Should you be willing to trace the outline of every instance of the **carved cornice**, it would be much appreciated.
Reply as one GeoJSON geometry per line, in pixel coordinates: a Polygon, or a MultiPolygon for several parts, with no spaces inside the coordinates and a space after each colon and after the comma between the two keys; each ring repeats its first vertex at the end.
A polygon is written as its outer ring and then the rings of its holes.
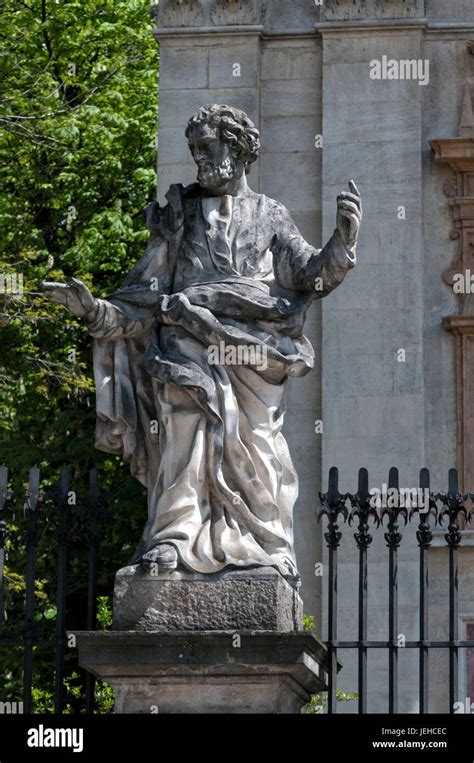
{"type": "Polygon", "coordinates": [[[456,335],[474,335],[474,315],[449,315],[442,318],[444,328],[452,332],[456,335]]]}
{"type": "Polygon", "coordinates": [[[321,7],[320,21],[349,21],[375,19],[407,19],[420,18],[424,16],[424,0],[359,0],[355,3],[351,0],[326,0],[321,7]]]}
{"type": "Polygon", "coordinates": [[[264,18],[267,0],[161,0],[161,2],[152,6],[151,14],[159,28],[168,28],[240,26],[258,25],[264,18]]]}
{"type": "Polygon", "coordinates": [[[435,162],[440,166],[445,167],[449,167],[456,172],[468,172],[474,170],[474,139],[460,137],[459,138],[441,139],[429,141],[435,153],[434,158],[435,162]]]}
{"type": "Polygon", "coordinates": [[[465,44],[466,77],[465,79],[459,128],[459,137],[448,139],[432,140],[431,145],[435,152],[435,162],[441,166],[448,166],[456,172],[471,172],[474,168],[474,113],[471,88],[474,72],[474,40],[468,40],[465,44]]]}

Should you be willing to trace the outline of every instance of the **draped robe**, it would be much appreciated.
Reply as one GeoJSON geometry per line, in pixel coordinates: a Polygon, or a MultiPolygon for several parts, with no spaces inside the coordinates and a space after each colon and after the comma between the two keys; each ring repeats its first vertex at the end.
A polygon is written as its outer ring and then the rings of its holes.
{"type": "Polygon", "coordinates": [[[301,236],[284,205],[248,189],[243,195],[208,198],[197,185],[171,185],[164,209],[155,202],[146,208],[150,239],[144,256],[127,276],[124,288],[101,301],[87,319],[94,342],[94,368],[97,396],[96,448],[121,455],[130,462],[132,472],[148,490],[148,519],[139,545],[130,563],[137,563],[145,552],[164,542],[176,547],[179,564],[190,572],[213,573],[228,567],[274,566],[287,578],[298,577],[293,542],[293,511],[299,484],[282,431],[286,378],[305,375],[314,365],[314,352],[302,332],[306,311],[313,300],[327,295],[338,285],[355,262],[355,254],[342,243],[337,230],[323,250],[314,249],[301,236]],[[247,355],[248,363],[210,363],[210,347],[256,348],[259,362],[247,355]]]}

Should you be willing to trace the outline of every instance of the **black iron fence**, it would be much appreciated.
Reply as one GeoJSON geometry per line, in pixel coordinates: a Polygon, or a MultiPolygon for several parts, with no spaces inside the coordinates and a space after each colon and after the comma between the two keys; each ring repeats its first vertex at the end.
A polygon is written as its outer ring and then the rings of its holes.
{"type": "MultiPolygon", "coordinates": [[[[8,487],[8,473],[6,467],[0,467],[0,663],[3,669],[2,682],[7,683],[5,673],[12,668],[4,663],[6,650],[22,652],[22,705],[21,710],[25,713],[33,712],[34,661],[40,650],[47,650],[50,660],[51,679],[54,684],[54,713],[62,713],[65,706],[65,658],[74,655],[66,636],[66,614],[69,600],[70,608],[76,606],[73,619],[75,628],[95,629],[97,612],[97,567],[99,543],[107,516],[106,501],[100,490],[96,470],[90,470],[88,490],[83,494],[71,490],[68,468],[62,469],[57,490],[42,492],[40,488],[40,474],[37,468],[30,469],[28,487],[22,492],[12,493],[8,487]],[[46,593],[38,585],[37,560],[40,547],[42,559],[49,556],[47,588],[55,607],[50,619],[41,615],[38,605],[39,593],[46,598],[46,593]],[[68,556],[72,549],[82,555],[82,571],[85,579],[71,597],[68,588],[68,556]],[[6,568],[5,551],[9,536],[16,539],[18,548],[15,556],[21,560],[23,568],[19,574],[6,568]],[[8,600],[12,598],[15,586],[21,589],[19,599],[25,603],[22,617],[10,624],[8,600]]],[[[83,688],[73,701],[72,712],[93,712],[95,681],[93,675],[82,673],[83,688]]],[[[3,711],[12,704],[0,696],[3,711]]]]}
{"type": "MultiPolygon", "coordinates": [[[[474,647],[474,640],[459,640],[459,587],[458,550],[474,513],[472,508],[473,494],[460,494],[456,470],[450,470],[447,494],[434,494],[430,489],[429,472],[424,468],[420,473],[420,495],[404,502],[397,469],[391,468],[387,484],[390,495],[379,500],[369,490],[369,476],[366,469],[360,469],[357,493],[340,494],[338,487],[338,469],[332,468],[329,474],[328,492],[320,495],[319,521],[326,516],[327,526],[324,535],[328,549],[327,647],[328,651],[328,713],[335,713],[337,708],[338,650],[356,650],[358,665],[358,711],[367,713],[368,685],[368,650],[385,649],[388,653],[388,708],[391,715],[398,712],[399,652],[398,551],[403,538],[403,525],[414,525],[419,555],[419,631],[417,640],[405,641],[403,649],[418,649],[419,677],[419,712],[428,713],[429,674],[431,650],[445,650],[449,656],[449,708],[452,713],[459,698],[459,651],[474,647]],[[358,551],[358,608],[357,639],[350,641],[337,640],[338,605],[338,551],[342,538],[341,522],[352,528],[358,551]],[[428,557],[434,529],[443,529],[448,556],[448,640],[429,639],[428,614],[429,572],[428,557]],[[376,529],[382,532],[387,549],[388,611],[386,640],[368,640],[368,603],[369,553],[376,529]]],[[[40,488],[40,472],[35,468],[30,470],[28,486],[22,493],[8,490],[8,471],[0,466],[0,665],[5,652],[11,649],[21,653],[22,711],[29,714],[33,710],[34,664],[40,649],[47,650],[54,689],[54,712],[61,713],[65,708],[65,661],[74,653],[66,635],[66,628],[95,630],[97,617],[98,546],[108,517],[105,496],[101,493],[96,470],[90,471],[88,489],[82,494],[71,490],[68,468],[62,469],[57,489],[43,492],[40,488]],[[6,567],[5,550],[9,533],[17,538],[23,568],[21,572],[23,614],[11,623],[4,615],[9,612],[12,572],[6,567]],[[50,567],[49,594],[55,601],[54,617],[48,622],[38,615],[38,548],[43,560],[45,545],[48,550],[50,567]],[[73,551],[77,557],[78,548],[82,556],[83,580],[79,596],[68,588],[68,569],[73,551]],[[71,620],[71,610],[78,601],[80,606],[71,620]]],[[[82,688],[73,704],[72,712],[93,712],[95,704],[95,678],[90,674],[81,672],[82,688]]]]}
{"type": "Polygon", "coordinates": [[[329,679],[327,705],[327,713],[335,713],[337,709],[336,685],[338,668],[338,649],[356,650],[358,663],[358,713],[367,713],[368,687],[367,656],[370,649],[385,649],[388,653],[388,710],[391,715],[398,712],[399,675],[398,664],[400,649],[417,649],[419,657],[419,713],[428,713],[430,650],[446,650],[449,656],[449,712],[454,714],[459,697],[459,650],[474,647],[474,640],[459,640],[459,579],[458,550],[474,513],[472,509],[473,493],[461,494],[458,488],[458,475],[455,469],[450,470],[447,494],[434,494],[430,489],[430,477],[427,469],[420,470],[419,489],[410,491],[400,488],[398,471],[395,467],[390,470],[385,496],[369,491],[369,477],[367,469],[360,469],[357,492],[341,494],[338,487],[338,470],[334,466],[329,473],[328,492],[320,495],[321,504],[317,512],[318,520],[327,517],[327,527],[324,536],[328,550],[327,637],[329,679]],[[419,631],[417,640],[399,643],[398,566],[398,552],[403,536],[400,528],[409,523],[416,523],[416,537],[419,553],[419,631]],[[349,641],[338,640],[338,551],[343,535],[339,525],[342,521],[356,530],[353,534],[358,550],[358,608],[357,639],[349,641]],[[433,541],[433,531],[445,528],[444,540],[448,554],[448,610],[446,614],[449,633],[447,640],[430,640],[428,630],[428,603],[429,581],[428,551],[433,541]],[[388,600],[387,640],[368,640],[368,604],[369,550],[373,540],[372,531],[385,528],[383,537],[388,548],[387,570],[388,600]]]}

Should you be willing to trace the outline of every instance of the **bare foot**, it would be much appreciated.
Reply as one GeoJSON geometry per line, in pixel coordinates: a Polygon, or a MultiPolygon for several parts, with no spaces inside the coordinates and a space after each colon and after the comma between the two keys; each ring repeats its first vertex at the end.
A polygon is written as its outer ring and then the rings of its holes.
{"type": "Polygon", "coordinates": [[[174,545],[164,543],[158,545],[143,555],[142,559],[142,563],[145,569],[149,569],[152,565],[158,565],[158,572],[168,571],[176,569],[178,565],[178,555],[174,545]]]}

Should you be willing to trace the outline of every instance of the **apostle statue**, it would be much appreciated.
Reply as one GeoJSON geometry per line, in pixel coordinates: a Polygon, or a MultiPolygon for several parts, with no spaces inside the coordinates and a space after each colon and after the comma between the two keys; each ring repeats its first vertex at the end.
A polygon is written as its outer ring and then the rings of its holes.
{"type": "Polygon", "coordinates": [[[249,188],[246,177],[260,150],[259,132],[244,111],[225,105],[210,104],[201,108],[188,122],[185,134],[198,171],[197,182],[185,187],[178,183],[169,188],[166,207],[153,202],[145,209],[150,238],[144,255],[127,276],[123,288],[104,299],[96,299],[82,282],[74,278],[67,284],[43,283],[45,295],[85,320],[94,341],[94,367],[97,401],[96,447],[129,460],[132,473],[148,490],[148,516],[140,542],[129,564],[157,565],[160,576],[174,570],[207,574],[230,568],[274,567],[293,584],[298,578],[293,539],[293,511],[299,483],[282,430],[286,380],[308,374],[314,363],[313,348],[303,333],[304,318],[313,300],[327,296],[355,265],[357,237],[361,219],[361,198],[353,181],[338,197],[335,232],[323,249],[316,249],[304,240],[284,205],[249,188]]]}

